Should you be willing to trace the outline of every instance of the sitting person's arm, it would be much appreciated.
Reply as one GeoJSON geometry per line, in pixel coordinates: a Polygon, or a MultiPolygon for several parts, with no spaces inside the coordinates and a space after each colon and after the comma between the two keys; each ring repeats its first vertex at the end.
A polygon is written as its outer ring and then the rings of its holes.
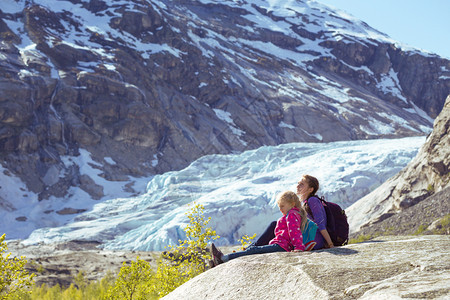
{"type": "Polygon", "coordinates": [[[327,249],[328,248],[330,248],[334,247],[333,243],[326,228],[327,221],[326,216],[325,210],[320,200],[316,197],[312,197],[308,199],[308,204],[310,208],[314,218],[314,222],[317,224],[319,232],[321,233],[325,240],[327,249]]]}
{"type": "Polygon", "coordinates": [[[325,248],[333,248],[334,246],[334,245],[331,239],[327,230],[328,229],[323,229],[325,230],[321,230],[320,232],[324,238],[326,242],[327,247],[325,248]]]}

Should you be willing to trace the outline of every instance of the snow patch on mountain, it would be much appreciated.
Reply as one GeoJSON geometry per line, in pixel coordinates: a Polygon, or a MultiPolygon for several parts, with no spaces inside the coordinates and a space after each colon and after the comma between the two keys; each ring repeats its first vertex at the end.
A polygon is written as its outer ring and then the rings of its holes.
{"type": "MultiPolygon", "coordinates": [[[[80,155],[76,156],[65,156],[61,158],[66,166],[75,165],[79,167],[81,175],[87,175],[94,180],[96,184],[102,187],[105,196],[98,200],[93,200],[89,194],[79,188],[71,187],[67,196],[61,197],[57,197],[53,196],[46,200],[39,200],[37,194],[28,190],[23,182],[0,165],[0,227],[4,233],[6,233],[8,239],[17,239],[26,238],[34,230],[43,227],[55,227],[64,225],[73,220],[74,215],[61,213],[67,210],[84,211],[89,210],[101,201],[117,197],[130,197],[137,194],[137,191],[143,192],[147,183],[150,178],[136,178],[130,177],[124,181],[109,181],[103,178],[100,170],[97,168],[100,164],[92,159],[89,152],[84,149],[80,149],[80,155]],[[14,199],[14,202],[9,201],[6,199],[14,199]]],[[[50,184],[59,177],[65,177],[56,167],[50,169],[44,176],[43,180],[50,184]]],[[[106,158],[104,163],[115,164],[110,158],[106,158]]]]}

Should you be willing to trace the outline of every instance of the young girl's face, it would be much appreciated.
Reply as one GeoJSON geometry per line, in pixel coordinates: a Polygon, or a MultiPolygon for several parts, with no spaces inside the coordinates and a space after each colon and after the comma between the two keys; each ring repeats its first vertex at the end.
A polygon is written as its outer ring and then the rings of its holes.
{"type": "Polygon", "coordinates": [[[281,211],[283,215],[286,215],[289,211],[290,210],[295,206],[292,202],[292,204],[286,201],[280,201],[278,205],[279,206],[279,210],[281,211]]]}

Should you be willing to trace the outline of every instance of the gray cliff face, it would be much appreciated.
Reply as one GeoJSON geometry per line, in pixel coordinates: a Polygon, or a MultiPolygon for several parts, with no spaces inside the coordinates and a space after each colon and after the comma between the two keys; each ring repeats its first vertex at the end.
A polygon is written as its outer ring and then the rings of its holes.
{"type": "Polygon", "coordinates": [[[63,197],[71,187],[79,187],[95,199],[103,198],[102,188],[91,179],[82,174],[76,165],[65,165],[63,157],[79,155],[81,148],[89,152],[106,180],[121,181],[130,176],[143,176],[182,168],[203,155],[217,153],[230,153],[267,145],[295,142],[326,142],[340,140],[399,137],[424,134],[430,125],[430,119],[417,113],[417,107],[433,118],[438,115],[450,90],[450,61],[434,55],[424,55],[416,51],[403,51],[385,39],[377,40],[340,34],[338,39],[331,29],[325,30],[324,23],[328,19],[355,30],[374,30],[361,23],[354,24],[323,8],[319,9],[299,1],[306,13],[296,12],[294,21],[277,13],[244,1],[240,5],[228,0],[218,4],[205,4],[194,1],[164,1],[144,3],[137,1],[111,6],[106,0],[76,1],[58,1],[65,9],[50,8],[41,1],[14,1],[20,9],[0,10],[0,146],[1,164],[8,171],[22,179],[30,191],[39,194],[40,201],[51,196],[63,197]],[[251,20],[253,15],[288,26],[286,32],[270,30],[251,20]],[[92,24],[85,24],[86,16],[94,20],[92,24]]]}
{"type": "MultiPolygon", "coordinates": [[[[424,200],[428,199],[429,205],[440,207],[442,212],[433,214],[436,219],[448,215],[448,191],[450,187],[450,96],[448,96],[441,112],[435,120],[433,130],[415,158],[401,171],[393,177],[388,180],[375,190],[355,203],[346,210],[349,217],[349,222],[354,232],[362,228],[363,233],[368,231],[366,227],[383,221],[416,205],[424,200]],[[438,199],[433,201],[434,194],[438,199]],[[440,198],[436,194],[441,194],[440,198]]],[[[419,216],[411,226],[415,227],[422,224],[423,219],[419,216]]],[[[421,212],[416,210],[418,216],[426,215],[428,209],[421,212]]],[[[394,225],[392,222],[386,221],[386,224],[394,225]]]]}

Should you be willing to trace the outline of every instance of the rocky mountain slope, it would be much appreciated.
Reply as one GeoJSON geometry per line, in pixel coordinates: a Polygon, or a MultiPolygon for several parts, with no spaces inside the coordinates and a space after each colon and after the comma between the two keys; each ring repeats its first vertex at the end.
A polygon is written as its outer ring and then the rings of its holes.
{"type": "MultiPolygon", "coordinates": [[[[44,0],[3,0],[0,11],[0,163],[5,176],[16,176],[26,185],[18,194],[29,191],[38,195],[39,201],[53,197],[64,197],[78,187],[96,200],[104,196],[102,188],[70,159],[87,150],[104,180],[122,182],[133,176],[150,175],[183,168],[200,156],[213,153],[228,153],[270,145],[301,141],[324,142],[342,140],[420,135],[429,131],[431,119],[438,115],[450,90],[450,60],[400,45],[361,21],[312,1],[298,1],[274,5],[269,1],[71,0],[51,2],[44,0]]],[[[0,208],[14,210],[14,198],[0,193],[0,208]]],[[[125,188],[133,192],[132,183],[125,188]]]]}
{"type": "Polygon", "coordinates": [[[415,205],[404,209],[390,216],[385,219],[363,225],[358,231],[351,233],[350,238],[362,240],[375,237],[382,235],[401,235],[424,234],[443,234],[450,235],[450,187],[449,187],[428,197],[415,205]]]}
{"type": "MultiPolygon", "coordinates": [[[[448,188],[450,188],[450,95],[446,101],[443,110],[435,120],[433,130],[417,155],[403,170],[388,180],[379,187],[346,209],[353,230],[357,231],[365,226],[375,224],[398,214],[426,199],[428,201],[420,206],[435,206],[442,209],[433,215],[435,219],[450,215],[449,205],[448,188]],[[429,199],[428,198],[442,191],[439,195],[429,199]]],[[[430,210],[412,210],[418,213],[416,217],[410,219],[411,228],[415,228],[426,223],[422,218],[430,210]]],[[[391,226],[398,226],[388,220],[386,224],[391,223],[391,226]]]]}

